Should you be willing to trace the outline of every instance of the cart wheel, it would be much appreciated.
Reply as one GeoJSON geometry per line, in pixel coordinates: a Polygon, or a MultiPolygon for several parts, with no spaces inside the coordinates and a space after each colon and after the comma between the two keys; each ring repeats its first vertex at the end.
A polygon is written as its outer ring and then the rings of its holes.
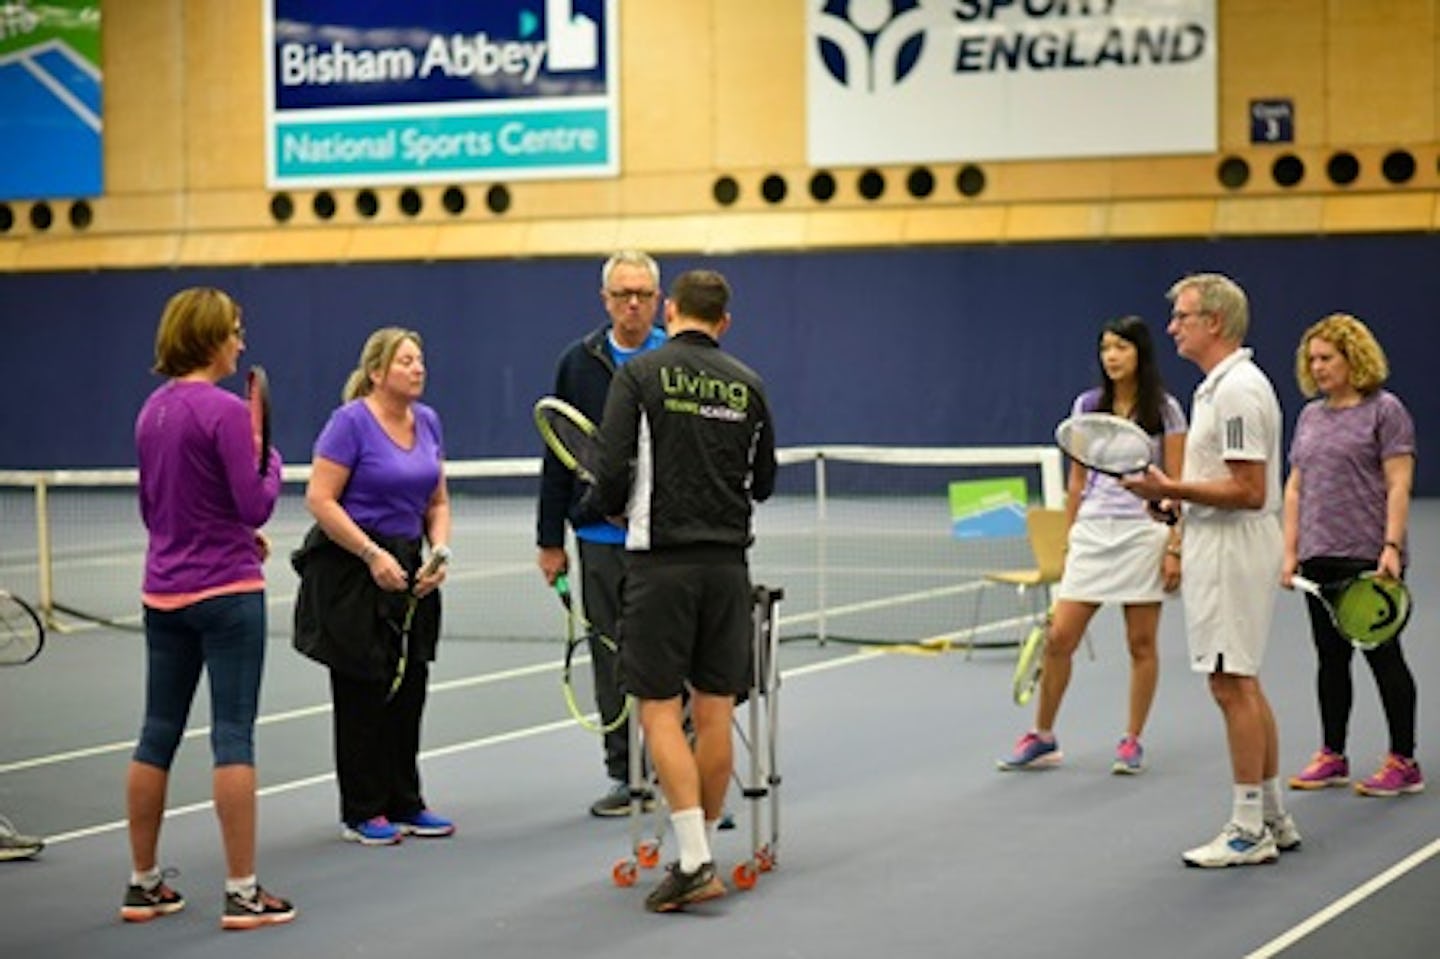
{"type": "Polygon", "coordinates": [[[636,883],[638,870],[634,859],[623,859],[616,862],[612,868],[612,880],[618,886],[624,888],[631,887],[636,883]]]}
{"type": "Polygon", "coordinates": [[[636,849],[636,858],[640,866],[647,869],[654,868],[660,861],[660,843],[655,840],[648,840],[639,844],[636,849]]]}
{"type": "Polygon", "coordinates": [[[758,867],[761,872],[770,872],[776,867],[776,857],[773,851],[767,845],[756,851],[755,857],[755,861],[758,867]]]}
{"type": "Polygon", "coordinates": [[[754,861],[745,861],[735,866],[732,873],[732,879],[736,888],[740,890],[749,890],[755,887],[758,880],[759,871],[754,861]]]}

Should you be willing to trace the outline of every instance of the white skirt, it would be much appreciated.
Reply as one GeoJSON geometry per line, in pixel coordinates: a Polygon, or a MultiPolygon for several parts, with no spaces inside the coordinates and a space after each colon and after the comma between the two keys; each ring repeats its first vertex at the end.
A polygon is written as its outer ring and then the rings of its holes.
{"type": "Polygon", "coordinates": [[[1169,527],[1146,518],[1078,518],[1071,527],[1064,571],[1055,596],[1061,599],[1090,603],[1158,603],[1165,598],[1161,568],[1169,532],[1169,527]]]}

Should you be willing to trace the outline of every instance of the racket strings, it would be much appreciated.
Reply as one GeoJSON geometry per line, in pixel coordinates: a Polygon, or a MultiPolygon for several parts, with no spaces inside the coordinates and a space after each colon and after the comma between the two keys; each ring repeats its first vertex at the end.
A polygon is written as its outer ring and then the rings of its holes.
{"type": "Polygon", "coordinates": [[[1060,445],[1074,458],[1095,468],[1120,472],[1141,470],[1149,462],[1152,450],[1150,439],[1142,434],[1107,423],[1082,423],[1071,423],[1060,438],[1060,445]]]}

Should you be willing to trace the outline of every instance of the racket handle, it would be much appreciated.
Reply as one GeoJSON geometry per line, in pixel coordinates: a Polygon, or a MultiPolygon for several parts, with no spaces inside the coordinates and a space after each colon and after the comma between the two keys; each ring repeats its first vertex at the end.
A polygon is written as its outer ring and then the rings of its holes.
{"type": "Polygon", "coordinates": [[[1294,574],[1291,578],[1291,585],[1293,589],[1297,589],[1318,598],[1321,598],[1321,591],[1319,586],[1316,582],[1298,574],[1294,574]]]}
{"type": "Polygon", "coordinates": [[[562,572],[557,575],[553,582],[553,587],[561,601],[568,610],[571,605],[571,595],[568,577],[568,573],[562,572]]]}
{"type": "Polygon", "coordinates": [[[421,572],[422,576],[433,575],[450,560],[452,554],[449,547],[443,544],[436,547],[421,572]]]}

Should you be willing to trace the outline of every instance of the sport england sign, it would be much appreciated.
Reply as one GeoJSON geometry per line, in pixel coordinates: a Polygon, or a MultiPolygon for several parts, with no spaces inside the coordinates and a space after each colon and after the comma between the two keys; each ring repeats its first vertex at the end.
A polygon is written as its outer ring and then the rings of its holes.
{"type": "Polygon", "coordinates": [[[445,0],[266,0],[267,181],[271,187],[598,176],[618,173],[617,0],[491,0],[461,5],[445,0]]]}
{"type": "Polygon", "coordinates": [[[806,32],[808,158],[811,165],[1081,157],[1213,152],[1217,145],[1217,42],[1215,0],[808,0],[806,32]]]}

